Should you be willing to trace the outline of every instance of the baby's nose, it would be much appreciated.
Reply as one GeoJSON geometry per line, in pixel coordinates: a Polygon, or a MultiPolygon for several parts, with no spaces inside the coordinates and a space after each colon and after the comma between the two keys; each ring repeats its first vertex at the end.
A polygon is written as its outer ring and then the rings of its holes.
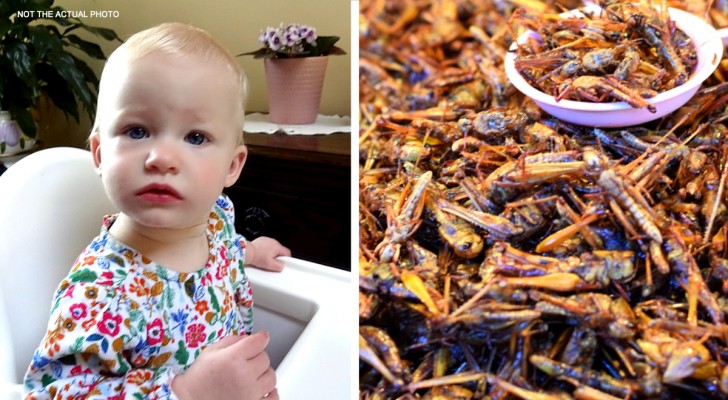
{"type": "Polygon", "coordinates": [[[164,173],[174,173],[178,172],[179,164],[179,157],[174,145],[163,140],[161,140],[155,143],[150,152],[145,163],[145,168],[149,170],[164,173]]]}

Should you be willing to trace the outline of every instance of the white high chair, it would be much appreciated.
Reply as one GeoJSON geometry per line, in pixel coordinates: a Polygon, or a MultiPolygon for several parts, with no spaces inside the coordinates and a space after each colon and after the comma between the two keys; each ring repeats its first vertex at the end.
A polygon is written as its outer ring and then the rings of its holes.
{"type": "MultiPolygon", "coordinates": [[[[76,257],[99,232],[103,215],[117,212],[104,192],[100,179],[94,170],[90,152],[73,148],[52,148],[34,153],[19,161],[0,176],[0,399],[21,399],[23,375],[46,330],[52,297],[60,280],[66,275],[76,257]]],[[[353,396],[352,381],[356,333],[356,293],[350,273],[284,256],[285,270],[281,273],[272,273],[250,268],[246,270],[252,282],[254,294],[254,330],[269,330],[271,338],[268,352],[276,372],[280,398],[297,399],[345,399],[353,396]]]]}

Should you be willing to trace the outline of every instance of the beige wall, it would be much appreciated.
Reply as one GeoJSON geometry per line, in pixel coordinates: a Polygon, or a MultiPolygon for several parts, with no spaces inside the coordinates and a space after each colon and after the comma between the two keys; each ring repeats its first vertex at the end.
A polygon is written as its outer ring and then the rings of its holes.
{"type": "MultiPolygon", "coordinates": [[[[88,18],[82,18],[84,23],[113,29],[123,39],[139,31],[163,22],[176,21],[188,23],[206,30],[222,42],[233,55],[260,48],[257,38],[262,28],[296,22],[316,27],[319,35],[335,35],[341,38],[337,45],[347,51],[348,55],[331,57],[328,64],[320,112],[324,114],[350,115],[351,66],[350,1],[340,0],[263,0],[215,0],[206,2],[186,0],[57,0],[54,4],[70,11],[86,11],[88,18]],[[119,13],[119,18],[91,18],[91,12],[96,11],[113,10],[119,13]]],[[[82,146],[90,126],[89,121],[83,121],[80,125],[65,122],[62,115],[54,111],[40,128],[41,139],[51,146],[60,145],[82,146]]],[[[267,112],[267,98],[263,61],[247,56],[237,58],[249,77],[251,91],[248,100],[248,112],[267,112]]],[[[88,35],[83,37],[100,44],[107,55],[119,46],[88,35]]],[[[89,64],[99,75],[104,63],[90,60],[89,64]]]]}

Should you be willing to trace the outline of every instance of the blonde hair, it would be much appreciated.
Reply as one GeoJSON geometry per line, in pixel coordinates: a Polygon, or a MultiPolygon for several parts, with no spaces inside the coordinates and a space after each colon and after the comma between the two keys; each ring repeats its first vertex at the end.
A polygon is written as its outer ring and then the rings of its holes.
{"type": "MultiPolygon", "coordinates": [[[[233,75],[237,83],[240,113],[239,128],[239,144],[243,143],[243,128],[246,102],[248,90],[247,77],[237,61],[212,35],[202,29],[178,22],[164,23],[137,33],[133,35],[110,55],[101,75],[99,90],[98,103],[101,104],[105,96],[105,83],[107,79],[113,80],[113,73],[114,65],[121,61],[117,59],[129,62],[153,53],[179,57],[192,55],[200,57],[206,60],[216,61],[227,67],[233,75]]],[[[91,134],[98,133],[100,127],[101,109],[99,106],[91,134]]]]}

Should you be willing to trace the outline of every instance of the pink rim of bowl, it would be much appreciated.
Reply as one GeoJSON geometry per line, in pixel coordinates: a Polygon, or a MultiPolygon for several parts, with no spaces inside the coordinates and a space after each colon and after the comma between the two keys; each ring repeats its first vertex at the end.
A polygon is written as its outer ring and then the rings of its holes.
{"type": "MultiPolygon", "coordinates": [[[[670,17],[679,29],[685,32],[696,46],[698,57],[698,62],[691,76],[686,83],[646,100],[656,108],[656,112],[652,113],[645,108],[634,108],[625,102],[603,103],[582,102],[570,100],[556,101],[554,96],[547,95],[531,86],[515,69],[516,43],[513,44],[505,59],[506,73],[511,82],[519,91],[533,99],[538,106],[549,114],[567,122],[585,126],[610,128],[632,126],[658,119],[674,111],[683,105],[697,92],[701,85],[716,69],[723,55],[724,43],[721,35],[726,36],[722,29],[720,34],[714,28],[698,17],[681,10],[669,8],[670,17]]],[[[517,43],[525,43],[530,36],[540,40],[539,35],[531,30],[518,37],[517,43]]],[[[584,10],[597,12],[601,9],[597,6],[588,6],[584,10]]],[[[573,10],[574,15],[580,15],[579,11],[573,10]]]]}

